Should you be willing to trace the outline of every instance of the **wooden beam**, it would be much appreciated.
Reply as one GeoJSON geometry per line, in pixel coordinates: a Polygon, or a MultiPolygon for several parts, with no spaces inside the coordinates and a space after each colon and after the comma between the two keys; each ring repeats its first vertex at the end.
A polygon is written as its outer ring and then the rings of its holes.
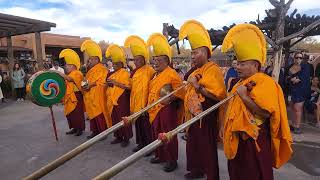
{"type": "Polygon", "coordinates": [[[12,21],[4,19],[0,19],[0,22],[3,23],[11,24],[16,25],[20,25],[25,26],[32,25],[32,23],[22,22],[12,21]]]}
{"type": "Polygon", "coordinates": [[[20,29],[13,30],[6,32],[0,32],[0,38],[3,37],[13,36],[18,35],[32,33],[36,32],[49,31],[51,30],[51,27],[47,26],[39,25],[35,26],[31,26],[23,28],[18,28],[20,29]]]}
{"type": "Polygon", "coordinates": [[[42,70],[44,68],[43,63],[42,51],[41,36],[40,32],[35,32],[35,36],[36,48],[37,60],[39,69],[42,70]]]}
{"type": "Polygon", "coordinates": [[[24,22],[34,24],[44,24],[52,27],[56,27],[56,24],[54,23],[38,20],[22,17],[16,16],[0,13],[0,19],[4,19],[12,21],[20,22],[24,22]]]}
{"type": "Polygon", "coordinates": [[[316,21],[304,28],[300,31],[287,36],[280,39],[276,41],[276,44],[283,44],[284,42],[297,37],[306,33],[307,33],[315,28],[320,25],[320,19],[316,21]]]}
{"type": "Polygon", "coordinates": [[[16,28],[25,27],[25,25],[15,25],[7,23],[4,23],[0,22],[0,27],[5,27],[16,28]]]}
{"type": "Polygon", "coordinates": [[[13,47],[12,42],[12,38],[10,37],[8,37],[6,38],[7,42],[7,53],[9,64],[9,69],[11,70],[13,69],[14,59],[13,47]]]}

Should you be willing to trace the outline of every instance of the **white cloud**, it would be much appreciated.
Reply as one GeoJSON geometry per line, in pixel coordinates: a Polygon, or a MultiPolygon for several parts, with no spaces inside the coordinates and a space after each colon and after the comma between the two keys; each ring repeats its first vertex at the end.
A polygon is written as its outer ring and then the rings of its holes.
{"type": "MultiPolygon", "coordinates": [[[[146,40],[151,33],[162,31],[162,23],[167,22],[174,25],[178,28],[185,20],[192,19],[200,20],[204,24],[206,28],[221,28],[226,25],[230,25],[233,23],[238,23],[255,20],[259,13],[261,20],[265,15],[264,10],[273,6],[266,0],[249,0],[244,2],[225,0],[195,0],[191,1],[177,0],[167,1],[145,0],[123,0],[119,1],[107,0],[106,1],[96,0],[85,1],[79,0],[37,0],[42,3],[60,3],[62,6],[40,8],[20,7],[13,7],[0,8],[0,12],[53,22],[57,24],[57,28],[53,28],[51,32],[56,33],[92,37],[95,41],[104,40],[121,44],[127,36],[134,34],[138,35],[146,40]]],[[[301,13],[311,9],[320,8],[319,1],[313,0],[295,0],[291,8],[297,8],[301,13]]]]}

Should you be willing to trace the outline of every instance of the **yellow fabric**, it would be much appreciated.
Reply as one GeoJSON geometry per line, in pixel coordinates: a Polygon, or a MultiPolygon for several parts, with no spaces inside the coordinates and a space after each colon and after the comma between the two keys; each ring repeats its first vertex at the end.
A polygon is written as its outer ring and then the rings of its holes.
{"type": "Polygon", "coordinates": [[[96,56],[99,57],[100,61],[102,61],[102,52],[100,46],[95,42],[91,40],[86,40],[82,43],[81,47],[81,51],[84,52],[90,57],[96,56]]]}
{"type": "Polygon", "coordinates": [[[77,89],[81,89],[81,83],[83,79],[83,74],[78,70],[73,70],[68,76],[72,78],[74,82],[72,82],[66,81],[66,93],[64,97],[64,111],[65,115],[67,115],[71,113],[76,107],[78,101],[76,97],[74,89],[77,88],[77,89]]]}
{"type": "MultiPolygon", "coordinates": [[[[173,90],[174,90],[183,85],[182,80],[176,71],[169,67],[166,68],[166,69],[161,72],[161,73],[156,75],[151,81],[149,87],[149,91],[148,104],[151,104],[156,101],[160,98],[160,90],[164,85],[169,84],[172,86],[173,90]]],[[[163,106],[161,103],[159,103],[149,110],[149,120],[152,124],[156,116],[163,106]]],[[[183,100],[185,93],[185,91],[186,90],[182,89],[173,95],[183,100]]]]}
{"type": "Polygon", "coordinates": [[[182,25],[179,31],[179,40],[184,40],[182,39],[188,38],[188,40],[192,49],[196,49],[202,47],[207,47],[211,57],[212,53],[212,47],[210,37],[208,32],[204,26],[199,22],[195,20],[188,20],[182,25]]]}
{"type": "Polygon", "coordinates": [[[131,79],[130,83],[131,87],[130,102],[130,110],[132,113],[137,112],[145,107],[148,101],[148,96],[149,86],[150,82],[153,77],[155,73],[154,69],[152,67],[148,65],[144,65],[144,66],[136,70],[136,71],[131,79]]]}
{"type": "Polygon", "coordinates": [[[239,24],[230,29],[227,34],[223,42],[222,47],[222,52],[226,52],[232,48],[233,48],[234,51],[236,55],[238,61],[256,60],[260,62],[262,66],[263,66],[266,61],[266,41],[264,36],[260,29],[254,25],[250,24],[239,24]]]}
{"type": "Polygon", "coordinates": [[[149,63],[149,55],[147,47],[145,41],[141,38],[138,36],[132,35],[126,38],[124,45],[126,48],[130,48],[131,52],[134,57],[137,56],[143,56],[145,58],[145,62],[148,63],[149,63]]]}
{"type": "MultiPolygon", "coordinates": [[[[215,96],[220,100],[224,99],[226,96],[226,90],[222,73],[219,67],[215,63],[211,62],[208,62],[200,68],[196,69],[190,76],[192,76],[201,75],[201,79],[199,80],[199,84],[203,87],[209,92],[215,96]]],[[[193,107],[191,106],[195,103],[188,103],[189,101],[193,101],[194,97],[197,96],[201,103],[205,101],[205,97],[200,93],[198,94],[195,89],[192,85],[188,85],[187,87],[186,94],[184,100],[185,114],[185,118],[186,120],[190,120],[193,116],[191,112],[193,107]]]]}
{"type": "Polygon", "coordinates": [[[151,35],[150,36],[147,42],[147,47],[151,49],[152,55],[153,56],[168,56],[168,57],[171,63],[171,59],[172,53],[170,45],[169,45],[167,40],[166,37],[159,33],[155,33],[151,35]]]}
{"type": "Polygon", "coordinates": [[[108,72],[107,68],[103,66],[103,65],[99,63],[89,70],[86,75],[86,80],[88,80],[89,84],[97,83],[95,84],[97,85],[93,87],[88,91],[84,91],[84,101],[87,114],[90,120],[94,118],[102,113],[104,114],[108,127],[110,127],[110,122],[107,121],[106,116],[107,118],[106,103],[106,95],[105,93],[106,89],[105,87],[106,79],[108,72]]]}
{"type": "MultiPolygon", "coordinates": [[[[108,87],[106,91],[107,97],[107,105],[108,119],[111,123],[112,124],[111,114],[112,114],[113,107],[118,105],[117,100],[118,102],[119,97],[122,95],[125,90],[119,87],[114,85],[113,87],[108,87]]],[[[128,71],[123,68],[120,69],[109,76],[108,79],[113,80],[119,83],[129,86],[129,81],[130,75],[128,71]]]]}
{"type": "MultiPolygon", "coordinates": [[[[273,156],[273,167],[278,168],[289,160],[293,152],[291,148],[292,140],[288,123],[286,107],[281,87],[270,77],[262,73],[256,73],[256,74],[243,81],[237,83],[232,90],[232,93],[236,92],[237,87],[244,85],[251,81],[256,83],[249,95],[258,106],[263,109],[268,111],[271,115],[270,120],[271,148],[273,156]]],[[[225,154],[228,159],[232,159],[236,157],[239,140],[239,132],[243,132],[255,140],[256,140],[259,134],[259,128],[255,121],[255,117],[251,114],[242,101],[240,97],[236,95],[235,97],[231,99],[227,110],[224,129],[224,148],[225,154]]]]}
{"type": "Polygon", "coordinates": [[[80,59],[78,55],[74,50],[70,49],[65,49],[61,51],[59,55],[59,58],[64,58],[64,59],[66,63],[67,64],[71,64],[76,66],[78,71],[80,68],[80,59]]]}
{"type": "Polygon", "coordinates": [[[126,58],[124,50],[119,46],[115,44],[110,45],[107,49],[105,55],[106,53],[106,58],[109,58],[110,57],[114,63],[119,62],[123,62],[121,63],[126,64],[126,58]]]}

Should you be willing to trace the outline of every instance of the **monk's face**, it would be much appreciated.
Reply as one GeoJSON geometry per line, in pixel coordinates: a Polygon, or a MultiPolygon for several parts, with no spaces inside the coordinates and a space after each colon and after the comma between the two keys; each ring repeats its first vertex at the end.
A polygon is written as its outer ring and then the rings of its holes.
{"type": "Polygon", "coordinates": [[[87,65],[88,71],[90,69],[100,62],[99,58],[95,56],[91,57],[89,57],[87,65]]]}
{"type": "Polygon", "coordinates": [[[145,58],[142,56],[135,56],[134,59],[134,63],[137,69],[145,65],[145,58]]]}
{"type": "Polygon", "coordinates": [[[121,62],[114,62],[113,65],[114,70],[116,71],[122,68],[123,68],[123,63],[121,62]]]}
{"type": "Polygon", "coordinates": [[[206,47],[202,47],[192,50],[191,55],[192,61],[197,68],[199,68],[203,66],[208,60],[208,53],[206,47]]]}
{"type": "Polygon", "coordinates": [[[259,63],[257,61],[253,60],[250,60],[246,61],[239,61],[237,67],[238,76],[242,79],[245,79],[253,75],[258,72],[259,67],[259,63]]]}
{"type": "Polygon", "coordinates": [[[70,74],[72,71],[76,70],[76,66],[72,64],[66,64],[65,67],[65,72],[66,74],[70,74]]]}
{"type": "Polygon", "coordinates": [[[160,72],[161,72],[166,68],[167,68],[169,64],[169,60],[167,56],[156,56],[158,57],[154,57],[154,67],[155,71],[159,73],[160,72]]]}

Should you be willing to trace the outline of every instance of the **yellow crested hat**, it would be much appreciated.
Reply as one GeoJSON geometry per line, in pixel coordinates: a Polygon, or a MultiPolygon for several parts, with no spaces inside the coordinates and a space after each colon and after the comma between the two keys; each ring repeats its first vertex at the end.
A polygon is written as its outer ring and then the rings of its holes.
{"type": "Polygon", "coordinates": [[[76,66],[77,70],[79,70],[80,66],[80,59],[78,55],[74,50],[70,49],[65,49],[61,51],[59,55],[59,58],[64,58],[64,59],[66,63],[67,64],[71,64],[76,66]]]}
{"type": "Polygon", "coordinates": [[[126,41],[125,39],[124,47],[129,48],[130,48],[131,52],[133,56],[142,56],[144,57],[146,62],[149,62],[149,55],[148,50],[146,44],[144,40],[138,36],[134,35],[130,35],[132,36],[127,37],[126,41]]]}
{"type": "Polygon", "coordinates": [[[264,36],[260,29],[256,26],[251,24],[240,24],[231,28],[224,39],[222,46],[222,52],[226,52],[232,48],[233,48],[234,51],[236,55],[238,61],[256,60],[260,62],[263,66],[266,60],[266,41],[264,36]]]}
{"type": "Polygon", "coordinates": [[[86,53],[89,57],[95,56],[99,57],[100,61],[102,61],[102,52],[100,46],[95,42],[91,40],[86,40],[82,43],[81,47],[81,51],[86,53]]]}
{"type": "Polygon", "coordinates": [[[205,27],[199,22],[195,20],[188,20],[182,25],[179,31],[179,40],[184,40],[182,39],[188,38],[188,40],[192,49],[196,49],[202,47],[206,47],[209,49],[210,57],[212,54],[212,46],[209,34],[205,27]]]}
{"type": "Polygon", "coordinates": [[[155,33],[151,35],[150,36],[147,42],[147,47],[149,47],[151,48],[152,56],[164,56],[164,55],[168,57],[171,63],[171,57],[172,55],[171,48],[165,36],[159,33],[155,33]]]}
{"type": "Polygon", "coordinates": [[[126,58],[124,50],[119,46],[115,44],[111,44],[107,49],[105,55],[106,53],[106,57],[108,58],[110,57],[114,63],[117,62],[121,62],[125,64],[126,62],[126,58]]]}

